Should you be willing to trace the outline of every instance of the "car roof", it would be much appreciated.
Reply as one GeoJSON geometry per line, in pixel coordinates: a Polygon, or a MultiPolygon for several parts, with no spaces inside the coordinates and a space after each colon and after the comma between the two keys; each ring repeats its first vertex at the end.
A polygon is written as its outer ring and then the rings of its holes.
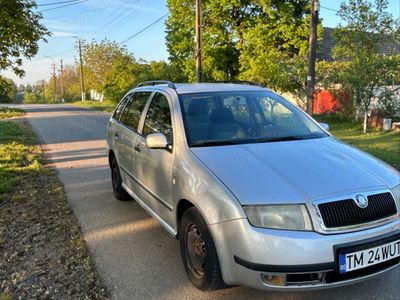
{"type": "MultiPolygon", "coordinates": [[[[175,91],[179,94],[203,93],[208,92],[228,92],[235,91],[233,92],[242,91],[265,91],[269,89],[256,85],[243,84],[229,83],[175,83],[175,91]]],[[[144,89],[151,90],[155,89],[170,90],[174,89],[164,84],[160,84],[158,85],[146,86],[135,88],[138,90],[144,89]]]]}

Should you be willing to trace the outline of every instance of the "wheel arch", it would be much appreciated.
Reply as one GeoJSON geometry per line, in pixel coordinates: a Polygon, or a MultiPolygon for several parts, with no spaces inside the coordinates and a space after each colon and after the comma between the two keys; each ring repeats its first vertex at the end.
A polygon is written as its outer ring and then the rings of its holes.
{"type": "Polygon", "coordinates": [[[115,160],[115,156],[116,157],[114,152],[113,150],[109,150],[108,155],[108,161],[110,168],[113,160],[114,158],[115,160]]]}
{"type": "Polygon", "coordinates": [[[185,211],[190,208],[195,206],[192,202],[186,199],[180,199],[177,205],[176,212],[176,220],[177,230],[176,239],[179,239],[179,228],[182,217],[185,211]]]}

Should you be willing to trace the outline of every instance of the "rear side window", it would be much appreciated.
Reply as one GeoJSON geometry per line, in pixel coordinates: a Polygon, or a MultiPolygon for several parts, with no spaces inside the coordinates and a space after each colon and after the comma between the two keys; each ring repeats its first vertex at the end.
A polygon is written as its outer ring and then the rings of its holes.
{"type": "Polygon", "coordinates": [[[114,113],[113,117],[115,120],[119,120],[122,114],[124,108],[126,104],[130,99],[132,95],[133,94],[128,94],[130,95],[125,96],[120,102],[117,107],[114,113]]]}
{"type": "Polygon", "coordinates": [[[173,137],[171,117],[171,113],[169,105],[167,98],[163,94],[157,93],[154,97],[150,106],[148,110],[144,125],[143,132],[143,136],[147,136],[148,134],[157,133],[163,133],[166,137],[168,142],[172,144],[173,137]]]}
{"type": "Polygon", "coordinates": [[[151,92],[138,92],[133,94],[131,98],[125,107],[121,117],[121,122],[132,130],[137,131],[138,126],[142,112],[150,95],[151,95],[151,92]]]}

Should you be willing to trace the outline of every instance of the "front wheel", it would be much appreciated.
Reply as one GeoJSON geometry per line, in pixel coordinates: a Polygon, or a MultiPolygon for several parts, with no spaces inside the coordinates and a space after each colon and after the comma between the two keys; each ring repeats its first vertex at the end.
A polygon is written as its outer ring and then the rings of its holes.
{"type": "Polygon", "coordinates": [[[195,287],[201,290],[214,290],[227,287],[222,278],[219,261],[214,242],[206,223],[196,208],[192,207],[185,211],[182,217],[179,230],[180,245],[181,255],[187,275],[195,287]]]}
{"type": "Polygon", "coordinates": [[[128,193],[126,192],[122,186],[122,180],[118,164],[115,158],[112,161],[111,165],[111,169],[112,185],[115,198],[119,200],[124,201],[130,200],[132,199],[128,193]]]}

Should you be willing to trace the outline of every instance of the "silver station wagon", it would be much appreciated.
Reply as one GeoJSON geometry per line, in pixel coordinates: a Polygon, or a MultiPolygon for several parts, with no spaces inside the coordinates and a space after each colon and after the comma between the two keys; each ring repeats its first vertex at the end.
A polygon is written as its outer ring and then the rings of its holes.
{"type": "Polygon", "coordinates": [[[245,82],[223,83],[177,84],[167,81],[154,81],[140,84],[125,95],[109,121],[107,139],[109,160],[115,197],[120,200],[134,199],[179,240],[183,263],[190,281],[200,290],[210,290],[232,285],[242,285],[259,289],[274,290],[316,289],[350,284],[381,274],[398,266],[400,262],[400,175],[398,171],[379,160],[338,140],[330,134],[327,124],[319,124],[302,111],[269,89],[245,82]]]}

